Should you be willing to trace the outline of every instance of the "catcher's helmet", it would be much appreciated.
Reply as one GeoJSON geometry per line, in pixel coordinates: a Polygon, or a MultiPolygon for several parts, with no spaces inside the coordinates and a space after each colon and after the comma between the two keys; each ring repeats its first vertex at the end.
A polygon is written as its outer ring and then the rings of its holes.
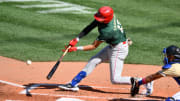
{"type": "Polygon", "coordinates": [[[165,64],[168,64],[170,62],[168,57],[170,56],[174,56],[176,60],[177,58],[179,61],[180,57],[180,48],[176,47],[178,46],[172,45],[170,46],[169,46],[166,48],[164,48],[163,52],[165,56],[164,61],[165,64]]]}
{"type": "Polygon", "coordinates": [[[172,45],[166,48],[166,52],[167,56],[172,55],[176,57],[176,58],[180,58],[180,48],[179,48],[176,46],[172,45]]]}
{"type": "Polygon", "coordinates": [[[98,22],[109,23],[113,18],[113,14],[114,12],[112,8],[108,6],[104,6],[100,8],[99,8],[98,12],[94,15],[94,17],[98,22]]]}

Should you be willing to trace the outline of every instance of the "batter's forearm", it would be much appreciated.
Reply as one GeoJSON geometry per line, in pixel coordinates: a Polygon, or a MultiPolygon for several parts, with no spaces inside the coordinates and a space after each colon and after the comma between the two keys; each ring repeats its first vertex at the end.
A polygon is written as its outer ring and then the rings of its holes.
{"type": "Polygon", "coordinates": [[[91,45],[81,46],[77,47],[77,50],[81,50],[85,51],[92,50],[96,49],[103,41],[101,41],[95,40],[91,45]]]}
{"type": "Polygon", "coordinates": [[[95,49],[98,48],[93,45],[85,45],[87,46],[83,46],[83,49],[84,51],[93,50],[95,49]]]}
{"type": "Polygon", "coordinates": [[[87,45],[85,46],[79,46],[78,45],[77,50],[82,50],[84,51],[93,50],[97,48],[92,45],[87,45]]]}

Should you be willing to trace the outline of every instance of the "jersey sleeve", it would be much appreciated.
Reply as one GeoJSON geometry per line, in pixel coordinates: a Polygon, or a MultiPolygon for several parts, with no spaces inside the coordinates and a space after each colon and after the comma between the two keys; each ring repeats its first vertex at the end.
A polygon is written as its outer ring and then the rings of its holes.
{"type": "Polygon", "coordinates": [[[166,70],[161,70],[157,73],[159,73],[163,76],[166,77],[167,75],[165,71],[166,70]]]}
{"type": "Polygon", "coordinates": [[[81,38],[85,36],[93,29],[97,26],[98,22],[95,20],[90,23],[92,24],[90,24],[83,29],[79,34],[78,37],[81,38]]]}
{"type": "Polygon", "coordinates": [[[158,72],[163,76],[177,77],[179,77],[180,75],[180,70],[179,65],[175,64],[174,64],[170,66],[169,64],[168,68],[161,68],[163,69],[158,72]]]}
{"type": "Polygon", "coordinates": [[[165,64],[167,65],[162,66],[162,70],[159,71],[160,74],[165,77],[166,76],[170,73],[167,72],[171,71],[168,69],[172,67],[171,66],[170,64],[165,64]]]}

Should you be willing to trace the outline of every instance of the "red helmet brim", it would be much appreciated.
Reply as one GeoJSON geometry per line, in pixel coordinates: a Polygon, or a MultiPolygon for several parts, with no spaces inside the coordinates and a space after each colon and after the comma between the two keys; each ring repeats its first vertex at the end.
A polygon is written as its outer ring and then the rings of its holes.
{"type": "Polygon", "coordinates": [[[109,23],[113,18],[113,15],[109,16],[110,17],[105,18],[97,13],[94,15],[95,20],[99,22],[105,23],[109,23]]]}
{"type": "Polygon", "coordinates": [[[95,20],[99,22],[104,22],[105,20],[105,18],[97,13],[94,15],[95,20]]]}

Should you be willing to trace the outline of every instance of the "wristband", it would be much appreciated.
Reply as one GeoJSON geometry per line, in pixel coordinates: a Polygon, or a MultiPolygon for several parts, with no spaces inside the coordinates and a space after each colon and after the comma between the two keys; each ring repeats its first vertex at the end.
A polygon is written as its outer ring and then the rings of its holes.
{"type": "Polygon", "coordinates": [[[138,85],[146,84],[145,78],[141,79],[143,80],[138,81],[138,85]]]}
{"type": "Polygon", "coordinates": [[[79,41],[79,37],[76,38],[77,42],[79,41]]]}
{"type": "Polygon", "coordinates": [[[79,46],[78,45],[77,50],[83,50],[84,49],[83,46],[79,46]]]}

